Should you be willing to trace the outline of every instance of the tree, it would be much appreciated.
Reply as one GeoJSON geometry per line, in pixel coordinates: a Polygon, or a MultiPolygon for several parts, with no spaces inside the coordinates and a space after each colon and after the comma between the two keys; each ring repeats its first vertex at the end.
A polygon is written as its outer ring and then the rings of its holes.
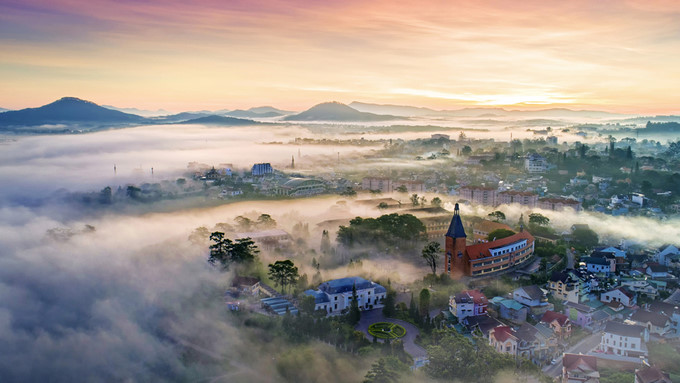
{"type": "Polygon", "coordinates": [[[419,198],[418,194],[415,194],[415,193],[411,195],[410,199],[412,203],[413,206],[418,206],[419,204],[419,198]]]}
{"type": "Polygon", "coordinates": [[[353,285],[349,313],[347,318],[348,322],[351,326],[355,326],[360,320],[361,315],[358,303],[358,297],[356,291],[356,285],[353,285]]]}
{"type": "Polygon", "coordinates": [[[107,186],[105,188],[100,191],[99,200],[100,204],[111,204],[112,202],[112,191],[111,187],[107,186]]]}
{"type": "MultiPolygon", "coordinates": [[[[331,244],[329,236],[329,232],[327,230],[323,230],[322,232],[322,236],[320,246],[320,251],[324,254],[329,254],[331,249],[331,244]]],[[[318,271],[318,266],[317,269],[318,271]]]]}
{"type": "Polygon", "coordinates": [[[425,260],[432,270],[432,273],[436,275],[437,262],[439,255],[441,251],[441,245],[437,242],[433,241],[424,246],[422,252],[422,256],[425,260]]]}
{"type": "Polygon", "coordinates": [[[420,292],[419,297],[419,312],[421,317],[425,317],[428,316],[430,307],[430,300],[431,296],[430,292],[427,288],[423,288],[420,292]]]}
{"type": "Polygon", "coordinates": [[[269,270],[268,273],[269,277],[275,282],[276,286],[281,286],[283,291],[285,292],[286,287],[295,283],[299,277],[298,269],[291,260],[285,260],[283,261],[277,261],[273,264],[268,265],[269,270]]]}
{"type": "Polygon", "coordinates": [[[378,209],[383,210],[388,208],[390,206],[385,202],[380,202],[377,206],[378,209]]]}
{"type": "Polygon", "coordinates": [[[506,229],[496,229],[489,233],[487,239],[490,241],[496,240],[508,237],[514,235],[515,233],[514,231],[506,229]]]}
{"type": "Polygon", "coordinates": [[[385,359],[381,358],[373,364],[371,368],[367,373],[363,382],[364,383],[394,383],[398,381],[399,375],[395,372],[387,368],[385,361],[385,359]]]}
{"type": "Polygon", "coordinates": [[[430,202],[432,206],[436,207],[440,207],[442,203],[441,199],[438,197],[434,197],[430,202]]]}
{"type": "Polygon", "coordinates": [[[348,186],[344,191],[340,193],[340,195],[350,197],[354,197],[358,194],[357,193],[353,188],[348,186]]]}
{"type": "Polygon", "coordinates": [[[520,227],[524,227],[525,225],[523,213],[520,216],[518,223],[519,228],[520,227]]]}
{"type": "Polygon", "coordinates": [[[504,221],[506,218],[505,214],[501,211],[494,211],[490,213],[489,212],[488,217],[492,218],[496,222],[504,221]]]}
{"type": "Polygon", "coordinates": [[[314,313],[316,305],[315,298],[315,297],[311,295],[307,295],[303,297],[300,303],[300,310],[301,312],[306,314],[311,315],[314,313]]]}
{"type": "Polygon", "coordinates": [[[219,264],[223,270],[227,270],[232,263],[245,263],[254,261],[256,256],[259,251],[251,238],[242,238],[238,239],[234,242],[224,236],[223,232],[213,232],[210,236],[210,241],[214,242],[210,246],[210,254],[208,262],[213,265],[219,264]]]}
{"type": "Polygon", "coordinates": [[[256,225],[261,228],[266,229],[268,229],[275,228],[277,225],[276,221],[268,214],[262,214],[258,217],[256,225]]]}
{"type": "Polygon", "coordinates": [[[472,150],[470,146],[466,145],[462,148],[461,153],[461,154],[466,156],[471,154],[472,152],[472,150]]]}
{"type": "Polygon", "coordinates": [[[595,247],[599,242],[599,238],[596,232],[589,228],[580,227],[575,229],[572,233],[572,240],[574,244],[585,249],[589,249],[595,247]]]}
{"type": "Polygon", "coordinates": [[[405,185],[401,185],[395,189],[397,192],[402,193],[407,193],[408,191],[407,187],[405,185]]]}
{"type": "Polygon", "coordinates": [[[395,292],[391,290],[388,289],[388,290],[384,299],[383,302],[384,308],[383,306],[382,313],[387,317],[394,317],[396,313],[395,310],[395,292]]]}
{"type": "Polygon", "coordinates": [[[234,220],[239,228],[241,230],[245,231],[249,231],[251,228],[253,224],[252,220],[246,217],[242,216],[237,216],[234,220]]]}
{"type": "Polygon", "coordinates": [[[549,218],[546,217],[541,214],[537,213],[531,213],[529,216],[529,223],[541,226],[547,226],[550,222],[549,218]]]}

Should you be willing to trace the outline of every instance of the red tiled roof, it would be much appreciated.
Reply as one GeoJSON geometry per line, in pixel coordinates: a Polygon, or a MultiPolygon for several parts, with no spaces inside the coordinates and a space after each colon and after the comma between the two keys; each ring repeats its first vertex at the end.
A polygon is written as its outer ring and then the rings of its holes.
{"type": "Polygon", "coordinates": [[[556,320],[560,325],[560,326],[564,326],[569,319],[566,315],[556,312],[552,311],[548,310],[550,311],[546,311],[541,320],[541,322],[550,323],[551,323],[556,320]]]}
{"type": "Polygon", "coordinates": [[[571,371],[579,367],[579,365],[584,364],[588,367],[593,371],[597,371],[597,357],[588,355],[574,354],[565,353],[563,356],[563,365],[567,371],[571,371]]]}
{"type": "Polygon", "coordinates": [[[493,329],[493,334],[496,340],[500,342],[504,342],[509,339],[509,338],[514,337],[512,328],[508,326],[500,326],[493,329]]]}
{"type": "Polygon", "coordinates": [[[648,367],[639,370],[635,372],[636,377],[637,377],[636,381],[643,383],[662,383],[671,382],[670,378],[668,374],[655,367],[648,367]]]}
{"type": "Polygon", "coordinates": [[[505,246],[521,240],[527,239],[530,243],[534,241],[534,237],[527,231],[523,231],[515,234],[509,237],[504,238],[494,241],[472,245],[466,247],[466,251],[470,259],[474,260],[490,256],[489,250],[492,249],[505,246]]]}

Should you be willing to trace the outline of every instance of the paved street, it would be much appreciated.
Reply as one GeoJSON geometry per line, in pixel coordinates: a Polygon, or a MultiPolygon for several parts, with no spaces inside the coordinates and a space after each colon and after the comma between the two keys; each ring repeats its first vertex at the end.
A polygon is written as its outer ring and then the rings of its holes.
{"type": "MultiPolygon", "coordinates": [[[[598,346],[601,340],[601,333],[597,332],[582,340],[578,343],[566,351],[566,353],[577,353],[587,354],[598,346]]],[[[555,365],[549,365],[543,368],[543,372],[552,377],[556,377],[561,374],[562,364],[562,356],[560,356],[556,361],[555,365]]]]}
{"type": "Polygon", "coordinates": [[[398,319],[386,318],[383,314],[381,308],[368,311],[361,311],[361,318],[355,329],[364,333],[369,340],[373,340],[373,336],[368,333],[368,327],[372,324],[378,322],[390,322],[398,324],[402,326],[406,329],[406,335],[401,339],[404,343],[404,350],[414,358],[424,357],[428,356],[426,350],[414,343],[415,338],[419,334],[419,330],[412,324],[398,319]]]}

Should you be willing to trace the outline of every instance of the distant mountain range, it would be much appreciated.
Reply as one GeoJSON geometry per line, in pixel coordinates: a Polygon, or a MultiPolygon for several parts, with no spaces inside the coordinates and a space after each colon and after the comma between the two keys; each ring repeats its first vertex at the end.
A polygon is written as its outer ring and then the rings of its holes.
{"type": "Polygon", "coordinates": [[[175,122],[178,124],[191,124],[214,125],[225,125],[232,126],[245,125],[249,125],[260,124],[258,122],[248,119],[237,118],[233,117],[213,115],[208,115],[210,116],[206,116],[179,122],[175,122]]]}
{"type": "Polygon", "coordinates": [[[52,103],[40,107],[11,111],[0,112],[0,130],[11,131],[18,133],[66,133],[76,131],[92,131],[105,128],[152,124],[175,123],[184,123],[234,125],[243,125],[254,124],[258,123],[251,120],[213,115],[208,113],[181,113],[172,115],[149,118],[103,107],[92,102],[73,97],[64,97],[52,103]]]}
{"type": "Polygon", "coordinates": [[[154,111],[134,108],[120,108],[108,105],[100,105],[105,108],[122,112],[132,114],[138,115],[144,117],[155,117],[168,115],[171,113],[165,110],[159,109],[154,111]]]}
{"type": "Polygon", "coordinates": [[[619,114],[602,111],[586,110],[574,110],[563,108],[554,108],[539,110],[508,110],[501,108],[466,108],[455,110],[437,110],[428,108],[398,105],[388,105],[365,103],[354,101],[348,105],[358,111],[380,114],[388,114],[407,117],[415,116],[448,117],[499,117],[503,116],[514,117],[546,117],[555,118],[559,117],[582,118],[620,118],[627,117],[630,115],[619,114]]]}
{"type": "Polygon", "coordinates": [[[46,125],[69,124],[138,124],[147,121],[144,117],[139,116],[105,108],[91,102],[72,97],[64,97],[52,103],[36,108],[30,108],[14,111],[9,111],[0,113],[0,126],[4,127],[15,126],[31,126],[46,125]]]}
{"type": "Polygon", "coordinates": [[[316,105],[309,109],[301,113],[284,117],[283,121],[334,121],[357,122],[385,121],[394,120],[403,120],[403,117],[365,112],[360,111],[349,106],[338,102],[327,102],[316,105]]]}

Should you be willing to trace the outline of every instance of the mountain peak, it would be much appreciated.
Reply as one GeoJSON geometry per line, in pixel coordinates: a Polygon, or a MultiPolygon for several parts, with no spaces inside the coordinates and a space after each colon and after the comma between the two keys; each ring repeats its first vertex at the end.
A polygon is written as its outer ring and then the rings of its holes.
{"type": "Polygon", "coordinates": [[[383,115],[361,112],[345,104],[335,101],[331,101],[318,104],[303,112],[296,115],[285,117],[284,120],[291,121],[382,121],[399,119],[399,117],[388,115],[383,115]]]}

